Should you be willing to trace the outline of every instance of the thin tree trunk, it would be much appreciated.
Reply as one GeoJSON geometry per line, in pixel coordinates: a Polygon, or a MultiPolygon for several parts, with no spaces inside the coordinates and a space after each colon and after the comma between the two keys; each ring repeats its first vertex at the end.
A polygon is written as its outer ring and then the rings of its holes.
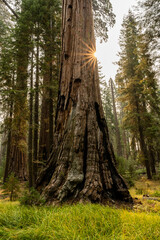
{"type": "Polygon", "coordinates": [[[53,104],[54,100],[56,99],[57,95],[55,92],[53,94],[53,85],[55,89],[55,83],[53,83],[53,52],[55,52],[53,35],[52,16],[51,16],[49,29],[46,30],[46,36],[47,34],[45,41],[45,64],[46,64],[44,76],[43,81],[44,90],[43,91],[42,103],[41,120],[40,131],[39,152],[39,158],[40,162],[44,165],[46,162],[48,158],[51,151],[51,148],[53,144],[53,131],[54,123],[53,119],[54,119],[55,110],[53,104]]]}
{"type": "Polygon", "coordinates": [[[6,160],[5,169],[4,173],[3,182],[7,182],[6,181],[9,175],[9,169],[11,154],[11,149],[12,133],[12,125],[13,109],[13,100],[11,100],[10,108],[10,112],[9,117],[10,118],[9,123],[9,129],[7,141],[7,151],[6,160]]]}
{"type": "Polygon", "coordinates": [[[124,181],[118,173],[114,163],[115,158],[113,152],[109,139],[107,125],[104,117],[100,95],[99,81],[98,74],[97,62],[93,54],[95,50],[95,42],[93,25],[92,4],[92,0],[83,0],[79,1],[71,0],[63,0],[63,7],[62,36],[62,54],[61,65],[60,84],[56,118],[56,125],[55,129],[53,150],[48,161],[47,167],[41,173],[37,182],[37,188],[42,190],[48,202],[58,201],[59,202],[68,201],[72,202],[81,201],[100,202],[104,203],[111,198],[128,201],[132,201],[124,181]],[[86,55],[88,58],[88,64],[86,64],[86,55]]]}
{"type": "Polygon", "coordinates": [[[142,153],[144,157],[144,159],[147,175],[148,179],[152,179],[151,171],[150,168],[150,164],[148,156],[148,153],[144,137],[143,128],[141,122],[139,107],[138,100],[137,98],[136,103],[137,112],[138,118],[137,116],[138,121],[138,125],[139,135],[140,145],[142,153]]]}
{"type": "MultiPolygon", "coordinates": [[[[131,153],[130,152],[130,147],[128,134],[127,129],[126,131],[123,127],[122,129],[122,148],[123,156],[128,160],[129,157],[131,153]]],[[[122,103],[120,106],[120,121],[123,122],[123,116],[124,118],[123,114],[124,116],[123,110],[122,103]]]]}
{"type": "Polygon", "coordinates": [[[31,64],[31,69],[30,86],[30,94],[29,107],[30,105],[29,109],[30,111],[29,116],[30,114],[29,119],[29,128],[28,145],[28,163],[29,179],[29,188],[33,187],[33,53],[32,51],[31,64]]]}
{"type": "Polygon", "coordinates": [[[137,153],[136,144],[136,140],[134,136],[132,138],[131,144],[132,156],[134,161],[136,161],[137,153]]]}
{"type": "Polygon", "coordinates": [[[50,155],[50,151],[53,144],[53,128],[54,124],[53,117],[54,113],[53,104],[53,92],[52,88],[53,84],[53,76],[52,61],[52,54],[50,57],[51,61],[50,62],[50,87],[51,85],[49,92],[49,114],[50,112],[49,117],[49,153],[50,155]]]}
{"type": "Polygon", "coordinates": [[[11,8],[11,6],[6,2],[8,1],[2,0],[4,4],[8,7],[15,17],[18,19],[19,17],[16,12],[15,12],[13,8],[11,8]]]}
{"type": "Polygon", "coordinates": [[[122,156],[122,151],[121,138],[120,134],[119,125],[118,121],[116,108],[115,99],[113,84],[113,80],[111,79],[110,78],[111,90],[112,96],[113,108],[114,118],[114,122],[116,133],[116,138],[117,154],[118,156],[122,156]]]}
{"type": "Polygon", "coordinates": [[[151,166],[152,175],[155,175],[156,173],[155,163],[156,163],[154,150],[152,146],[149,145],[150,161],[151,160],[150,162],[151,166]]]}
{"type": "Polygon", "coordinates": [[[13,122],[11,148],[11,154],[9,166],[9,174],[13,172],[20,180],[25,180],[28,178],[27,165],[27,131],[28,127],[27,125],[28,115],[27,92],[28,62],[30,42],[29,35],[30,30],[29,25],[24,24],[22,17],[19,25],[19,29],[17,31],[16,39],[17,53],[16,58],[17,64],[16,81],[15,86],[14,103],[13,122]]]}
{"type": "MultiPolygon", "coordinates": [[[[42,98],[41,117],[40,131],[39,148],[39,162],[40,160],[41,164],[45,164],[49,156],[50,148],[49,139],[50,139],[49,135],[50,130],[49,125],[50,127],[50,102],[49,89],[50,79],[49,68],[50,64],[47,63],[46,66],[45,73],[43,79],[43,94],[42,98]]],[[[47,55],[45,54],[46,55],[46,59],[48,59],[47,55]]]]}
{"type": "Polygon", "coordinates": [[[39,129],[39,26],[38,24],[37,43],[36,61],[36,74],[35,91],[35,99],[34,116],[34,155],[33,170],[34,182],[36,181],[38,168],[38,141],[39,133],[38,135],[39,129]]]}

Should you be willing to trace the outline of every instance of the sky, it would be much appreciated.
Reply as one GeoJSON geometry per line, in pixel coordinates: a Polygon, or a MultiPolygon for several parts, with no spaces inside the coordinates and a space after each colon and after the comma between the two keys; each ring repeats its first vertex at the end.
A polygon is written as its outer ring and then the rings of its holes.
{"type": "Polygon", "coordinates": [[[114,64],[112,64],[118,60],[118,58],[117,54],[120,50],[119,45],[119,38],[121,27],[121,25],[123,21],[123,17],[127,14],[129,9],[131,9],[133,5],[136,5],[137,1],[138,0],[110,0],[110,3],[111,1],[113,7],[113,11],[116,16],[116,22],[113,28],[110,28],[108,34],[109,38],[107,42],[108,43],[102,43],[102,45],[98,39],[97,42],[97,53],[96,53],[98,61],[99,61],[102,67],[102,72],[105,77],[106,81],[107,81],[111,78],[114,80],[118,67],[118,66],[114,64]]]}

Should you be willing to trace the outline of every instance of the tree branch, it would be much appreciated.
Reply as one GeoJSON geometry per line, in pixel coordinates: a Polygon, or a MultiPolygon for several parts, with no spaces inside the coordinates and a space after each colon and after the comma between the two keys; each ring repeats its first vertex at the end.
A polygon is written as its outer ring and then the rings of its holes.
{"type": "Polygon", "coordinates": [[[10,6],[5,0],[2,0],[2,1],[10,10],[17,19],[20,17],[17,15],[17,14],[10,6]]]}

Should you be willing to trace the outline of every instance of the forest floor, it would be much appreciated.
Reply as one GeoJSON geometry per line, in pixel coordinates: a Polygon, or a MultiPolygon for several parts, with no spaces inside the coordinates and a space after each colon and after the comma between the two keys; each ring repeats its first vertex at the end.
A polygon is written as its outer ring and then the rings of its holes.
{"type": "Polygon", "coordinates": [[[124,207],[118,208],[115,206],[110,207],[97,204],[85,204],[87,205],[80,204],[69,206],[55,207],[51,206],[35,207],[21,206],[19,202],[10,202],[7,200],[0,200],[0,240],[41,240],[46,239],[63,240],[154,240],[160,240],[160,183],[157,181],[149,181],[144,178],[135,182],[135,186],[130,189],[131,194],[135,202],[132,210],[124,207]]]}

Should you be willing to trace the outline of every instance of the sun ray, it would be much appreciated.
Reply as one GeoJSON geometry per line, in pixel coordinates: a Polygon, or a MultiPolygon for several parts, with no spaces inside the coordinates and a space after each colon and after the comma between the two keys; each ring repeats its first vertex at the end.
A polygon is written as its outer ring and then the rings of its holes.
{"type": "Polygon", "coordinates": [[[85,64],[81,66],[84,67],[92,61],[94,60],[91,58],[89,60],[84,63],[85,64]]]}
{"type": "Polygon", "coordinates": [[[77,54],[80,56],[83,56],[83,63],[81,67],[83,68],[84,67],[87,65],[89,66],[87,67],[92,67],[93,71],[94,71],[97,61],[96,51],[96,47],[95,46],[90,40],[88,45],[85,41],[81,40],[80,40],[82,44],[81,49],[80,48],[81,52],[77,54]]]}
{"type": "Polygon", "coordinates": [[[81,40],[84,45],[89,49],[92,51],[94,50],[86,43],[82,40],[81,40]]]}

